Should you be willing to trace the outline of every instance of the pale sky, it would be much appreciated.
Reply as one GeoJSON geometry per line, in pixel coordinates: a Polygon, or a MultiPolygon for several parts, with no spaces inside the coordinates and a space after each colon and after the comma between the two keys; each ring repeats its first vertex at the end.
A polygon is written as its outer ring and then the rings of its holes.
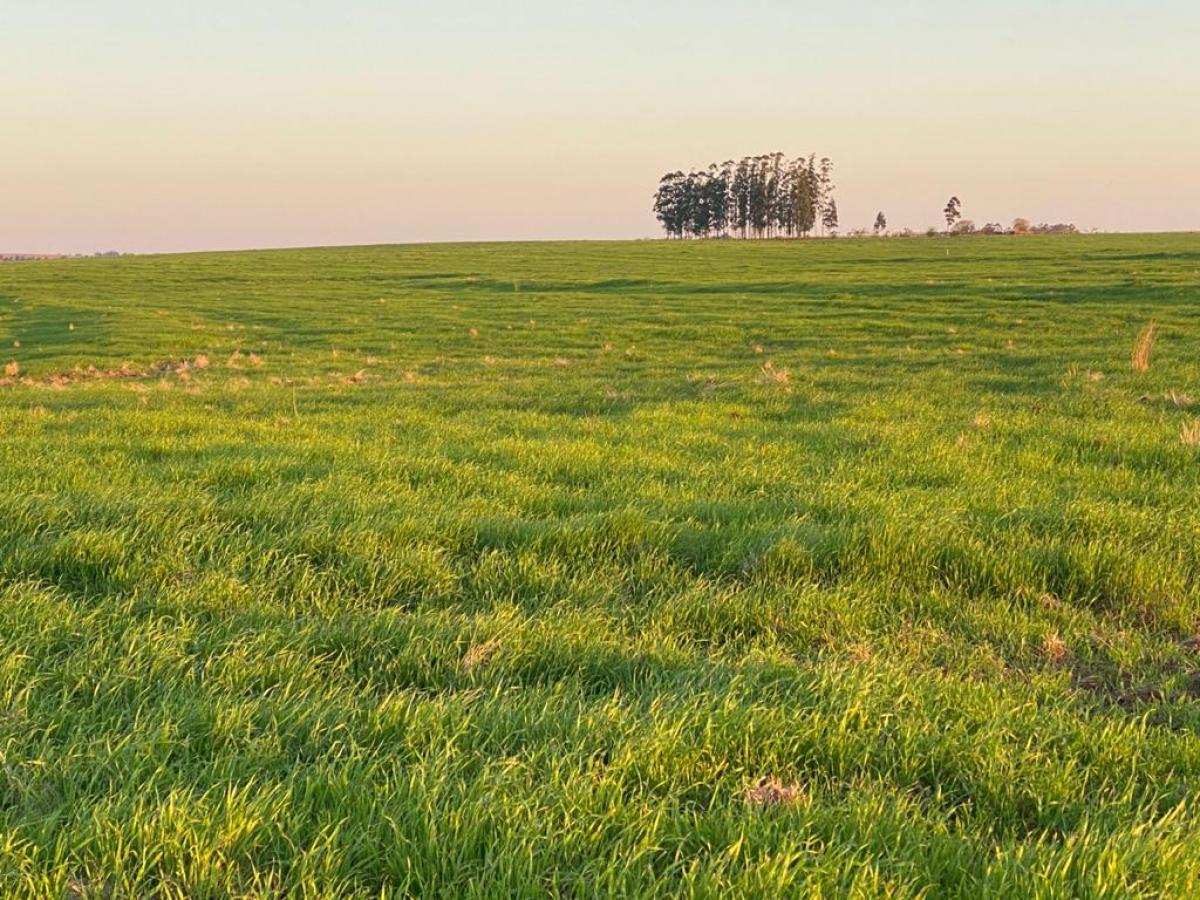
{"type": "Polygon", "coordinates": [[[804,0],[465,0],[434,2],[406,0],[0,0],[0,252],[147,251],[482,239],[645,237],[658,234],[649,199],[662,172],[772,151],[832,156],[843,228],[870,225],[881,208],[895,228],[934,225],[949,194],[962,197],[965,215],[979,223],[1023,217],[1109,230],[1200,230],[1200,4],[1193,0],[851,0],[815,3],[804,0]]]}

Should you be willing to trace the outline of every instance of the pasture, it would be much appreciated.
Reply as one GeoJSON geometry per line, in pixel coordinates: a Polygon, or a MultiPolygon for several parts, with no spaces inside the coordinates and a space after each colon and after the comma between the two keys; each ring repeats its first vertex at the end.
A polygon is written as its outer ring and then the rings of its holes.
{"type": "Polygon", "coordinates": [[[1014,238],[431,245],[42,261],[0,265],[0,895],[26,897],[1089,896],[1195,896],[1200,873],[1200,235],[1014,238]],[[1130,365],[1135,339],[1152,320],[1158,332],[1146,372],[1130,365]]]}

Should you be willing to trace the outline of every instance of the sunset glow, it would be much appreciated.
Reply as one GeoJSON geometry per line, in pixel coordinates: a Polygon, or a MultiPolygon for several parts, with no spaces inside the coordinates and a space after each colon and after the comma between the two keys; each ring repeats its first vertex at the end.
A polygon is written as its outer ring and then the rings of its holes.
{"type": "Polygon", "coordinates": [[[5,78],[1,96],[0,251],[93,252],[482,239],[641,237],[658,233],[648,200],[662,171],[767,150],[832,156],[844,226],[867,227],[881,208],[896,228],[934,225],[947,195],[962,196],[965,215],[978,221],[1067,221],[1102,230],[1200,229],[1200,65],[1195,58],[1200,8],[1189,2],[1012,2],[981,9],[940,0],[811,4],[772,0],[735,4],[667,2],[500,3],[346,2],[83,3],[59,1],[6,8],[0,42],[5,78]]]}

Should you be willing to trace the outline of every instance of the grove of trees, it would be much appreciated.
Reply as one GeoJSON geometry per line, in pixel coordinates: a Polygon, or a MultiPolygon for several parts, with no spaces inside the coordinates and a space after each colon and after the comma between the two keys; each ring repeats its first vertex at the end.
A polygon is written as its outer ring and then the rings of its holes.
{"type": "Polygon", "coordinates": [[[689,172],[677,171],[663,176],[654,197],[654,212],[669,237],[678,238],[727,237],[762,238],[807,236],[818,226],[832,230],[837,228],[837,209],[832,194],[832,162],[828,158],[816,159],[815,155],[789,160],[781,152],[710,165],[707,169],[689,172]]]}
{"type": "MultiPolygon", "coordinates": [[[[701,171],[674,171],[663,176],[654,197],[653,210],[669,238],[735,237],[744,239],[809,236],[816,228],[836,236],[839,223],[837,203],[833,196],[831,159],[812,156],[789,159],[779,152],[711,165],[701,171]]],[[[980,227],[963,216],[963,205],[958,196],[951,196],[942,212],[947,227],[943,233],[932,227],[924,233],[929,236],[1046,234],[1077,233],[1073,224],[1034,225],[1024,218],[1015,219],[1010,229],[992,221],[980,227]]],[[[882,210],[877,213],[872,230],[876,236],[911,237],[915,233],[906,228],[899,232],[888,232],[888,218],[882,210]]],[[[867,228],[851,228],[848,233],[852,238],[868,235],[867,228]]]]}

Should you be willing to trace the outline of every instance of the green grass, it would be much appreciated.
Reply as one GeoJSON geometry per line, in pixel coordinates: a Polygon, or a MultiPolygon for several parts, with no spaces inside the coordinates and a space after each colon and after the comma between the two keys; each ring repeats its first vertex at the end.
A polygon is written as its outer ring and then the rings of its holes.
{"type": "Polygon", "coordinates": [[[1180,439],[1200,400],[1200,239],[1197,235],[1004,239],[415,246],[43,262],[0,266],[0,362],[19,366],[0,397],[0,891],[18,897],[433,896],[1194,896],[1200,889],[1200,451],[1180,439]],[[1161,331],[1149,372],[1134,373],[1128,356],[1138,331],[1153,318],[1161,331]],[[788,802],[759,805],[748,791],[765,778],[798,789],[788,802]],[[136,377],[95,377],[126,362],[136,377]]]}

